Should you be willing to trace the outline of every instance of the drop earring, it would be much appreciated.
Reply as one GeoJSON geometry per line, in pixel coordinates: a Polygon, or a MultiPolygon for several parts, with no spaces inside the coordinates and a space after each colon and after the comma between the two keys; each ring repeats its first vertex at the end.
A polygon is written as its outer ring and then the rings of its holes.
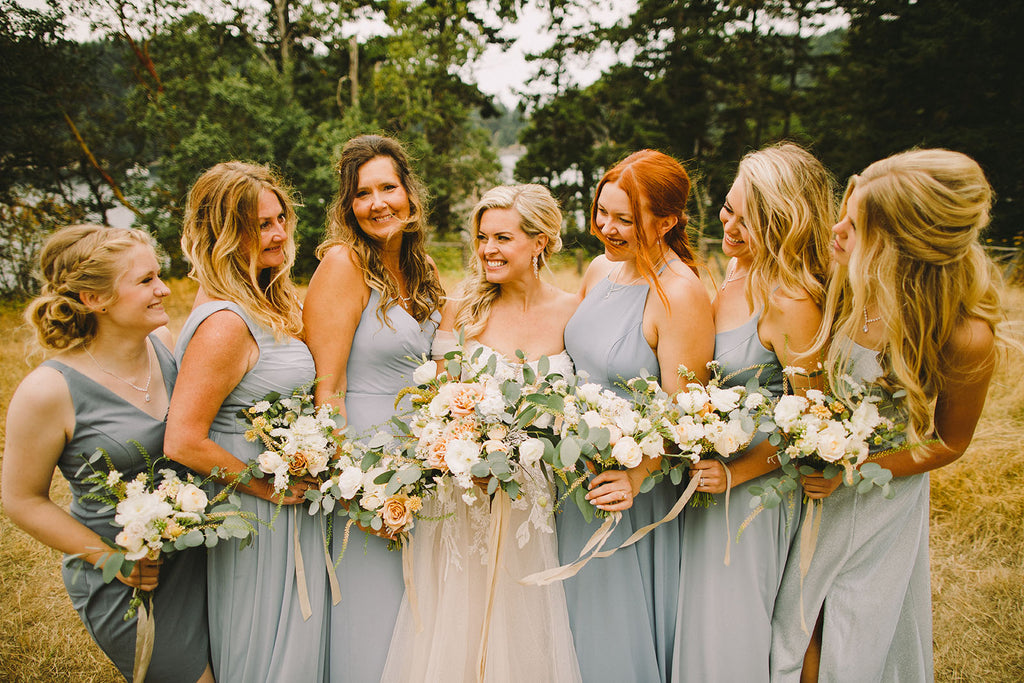
{"type": "Polygon", "coordinates": [[[532,263],[533,272],[535,279],[539,279],[539,258],[537,254],[533,254],[532,263]]]}

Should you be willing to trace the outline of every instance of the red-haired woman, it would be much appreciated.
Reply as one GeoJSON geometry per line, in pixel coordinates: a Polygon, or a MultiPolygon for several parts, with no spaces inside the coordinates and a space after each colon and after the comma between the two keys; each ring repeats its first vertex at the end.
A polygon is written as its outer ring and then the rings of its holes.
{"type": "MultiPolygon", "coordinates": [[[[678,161],[660,152],[644,150],[632,154],[604,174],[591,209],[591,231],[605,244],[605,254],[596,258],[588,268],[581,289],[582,302],[565,329],[565,345],[579,373],[608,389],[625,394],[620,384],[633,377],[648,374],[660,377],[664,389],[671,393],[680,388],[679,365],[692,369],[701,381],[708,379],[706,365],[713,357],[715,328],[709,297],[697,273],[696,257],[686,234],[686,207],[690,186],[689,176],[678,161]]],[[[670,673],[679,577],[681,518],[657,528],[641,541],[610,556],[590,563],[564,584],[575,645],[584,680],[623,680],[666,681],[670,673]]],[[[675,502],[678,491],[666,481],[634,500],[647,473],[658,467],[658,460],[647,457],[635,469],[605,472],[591,479],[587,498],[598,510],[623,512],[623,518],[605,547],[616,547],[638,528],[662,518],[675,502]]],[[[601,521],[586,522],[576,507],[568,504],[556,522],[561,562],[574,560],[601,521]]]]}

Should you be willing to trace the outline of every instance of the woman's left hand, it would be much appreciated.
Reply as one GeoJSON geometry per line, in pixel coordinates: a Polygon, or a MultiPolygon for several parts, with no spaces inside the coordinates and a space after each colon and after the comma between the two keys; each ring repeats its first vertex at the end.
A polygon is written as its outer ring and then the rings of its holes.
{"type": "Polygon", "coordinates": [[[842,481],[842,472],[827,480],[819,471],[809,475],[801,475],[800,481],[806,496],[811,499],[822,499],[827,497],[838,488],[842,481]]]}
{"type": "Polygon", "coordinates": [[[692,465],[689,469],[690,478],[698,477],[698,484],[697,491],[715,494],[724,493],[728,487],[724,465],[720,461],[709,459],[702,459],[692,465]]]}
{"type": "Polygon", "coordinates": [[[628,509],[632,506],[635,493],[632,480],[626,470],[608,470],[594,477],[589,483],[586,498],[598,509],[606,511],[622,511],[628,509]]]}

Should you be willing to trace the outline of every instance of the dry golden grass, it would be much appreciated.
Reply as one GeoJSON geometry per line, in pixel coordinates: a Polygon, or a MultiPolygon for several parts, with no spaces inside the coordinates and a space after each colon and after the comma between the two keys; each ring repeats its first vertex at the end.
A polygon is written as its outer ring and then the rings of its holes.
{"type": "MultiPolygon", "coordinates": [[[[1024,681],[1024,473],[1024,358],[1011,352],[996,377],[971,449],[958,462],[932,474],[931,542],[936,679],[940,681],[1024,681]]],[[[0,681],[76,681],[106,683],[122,679],[89,637],[69,603],[60,577],[59,554],[41,545],[0,515],[0,681]]],[[[21,324],[21,305],[0,304],[0,411],[4,413],[15,386],[31,367],[24,360],[30,333],[21,324]]],[[[191,282],[172,282],[174,293],[167,304],[175,334],[185,319],[195,290],[191,282]]],[[[1024,322],[1024,289],[1014,288],[1007,296],[1011,319],[1024,322]]],[[[554,279],[565,289],[576,289],[579,279],[570,263],[555,268],[554,279]]],[[[66,504],[69,492],[62,478],[56,477],[51,491],[54,499],[66,504]]],[[[442,279],[449,290],[462,275],[448,272],[442,279]]]]}

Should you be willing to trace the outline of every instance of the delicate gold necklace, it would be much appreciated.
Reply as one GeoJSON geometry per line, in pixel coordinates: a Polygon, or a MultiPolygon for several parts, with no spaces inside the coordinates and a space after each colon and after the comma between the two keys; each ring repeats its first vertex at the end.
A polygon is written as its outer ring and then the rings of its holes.
{"type": "Polygon", "coordinates": [[[863,310],[864,318],[864,323],[862,329],[863,333],[867,333],[869,328],[868,327],[870,323],[876,322],[882,320],[881,316],[869,319],[867,310],[866,305],[863,310]]]}
{"type": "Polygon", "coordinates": [[[727,276],[726,280],[723,283],[721,289],[723,290],[730,282],[746,278],[748,271],[744,271],[737,275],[734,270],[733,276],[727,276]]]}
{"type": "Polygon", "coordinates": [[[144,393],[144,399],[146,403],[151,402],[151,395],[149,389],[151,384],[152,374],[152,359],[147,345],[146,353],[148,364],[148,370],[147,379],[144,387],[141,387],[126,379],[106,369],[96,360],[87,347],[83,347],[86,353],[100,370],[106,374],[126,384],[135,390],[144,393]]]}

